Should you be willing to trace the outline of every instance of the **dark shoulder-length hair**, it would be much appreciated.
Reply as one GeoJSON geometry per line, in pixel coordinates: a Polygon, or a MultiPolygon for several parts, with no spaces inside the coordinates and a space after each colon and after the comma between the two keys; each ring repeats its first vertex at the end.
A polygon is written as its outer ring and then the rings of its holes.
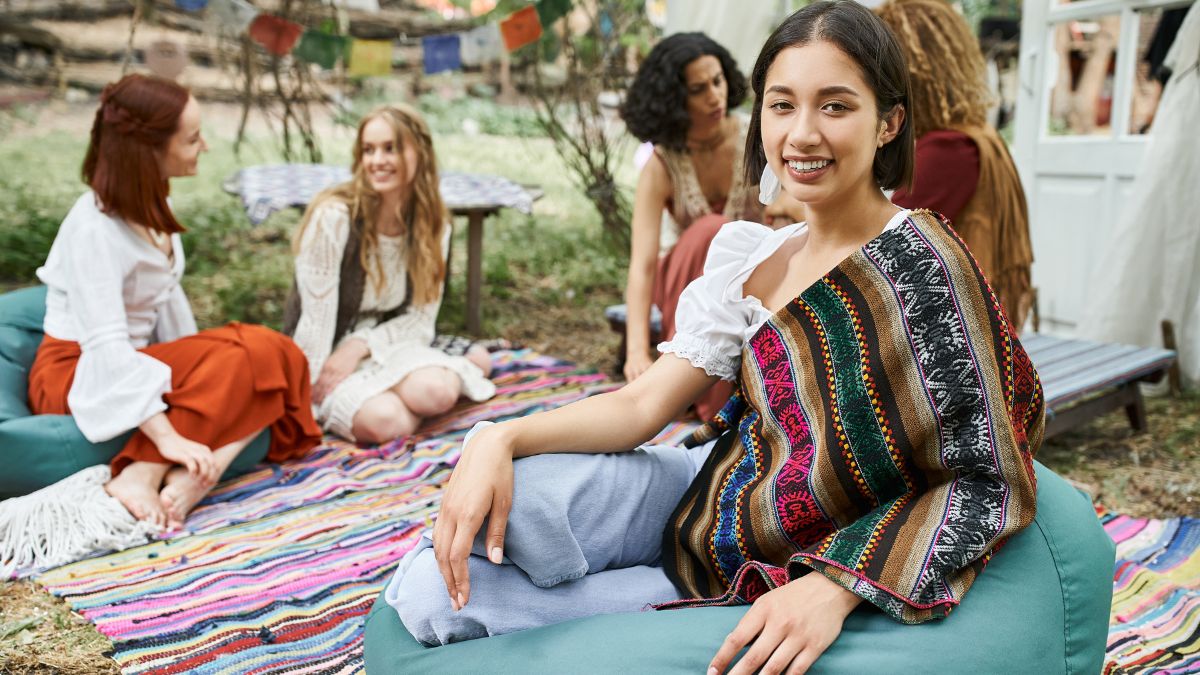
{"type": "Polygon", "coordinates": [[[163,151],[178,127],[180,117],[190,97],[189,90],[175,83],[161,78],[132,74],[106,86],[100,97],[82,170],[83,181],[91,187],[105,213],[166,233],[183,232],[183,228],[175,218],[167,202],[169,182],[162,174],[156,152],[163,151]]]}
{"type": "Polygon", "coordinates": [[[675,149],[683,149],[690,121],[687,109],[687,84],[685,78],[685,67],[699,57],[710,55],[716,57],[720,63],[727,86],[727,111],[733,110],[746,98],[747,82],[729,51],[700,31],[671,35],[656,45],[639,68],[620,111],[630,133],[642,141],[675,149]]]}
{"type": "Polygon", "coordinates": [[[824,40],[835,45],[857,64],[876,98],[878,118],[883,119],[899,104],[906,112],[901,130],[893,140],[876,151],[873,167],[874,180],[885,190],[911,185],[914,160],[914,142],[909,77],[902,51],[894,35],[879,17],[854,0],[819,0],[790,15],[768,38],[755,63],[750,82],[755,98],[745,151],[745,166],[748,178],[756,183],[767,164],[761,138],[761,110],[767,71],[779,53],[785,49],[824,40]]]}

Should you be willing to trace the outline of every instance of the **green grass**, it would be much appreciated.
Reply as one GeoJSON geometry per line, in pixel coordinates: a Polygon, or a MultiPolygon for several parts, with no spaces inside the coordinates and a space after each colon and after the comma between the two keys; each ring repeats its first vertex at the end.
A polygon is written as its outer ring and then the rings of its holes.
{"type": "MultiPolygon", "coordinates": [[[[508,208],[486,222],[484,252],[484,335],[499,335],[509,322],[510,314],[528,303],[581,307],[597,298],[616,299],[624,282],[625,257],[610,252],[601,244],[599,216],[577,189],[546,138],[451,134],[434,136],[441,168],[502,175],[521,183],[540,185],[545,194],[529,216],[508,208]]],[[[183,237],[188,268],[185,284],[200,326],[218,325],[232,319],[278,326],[292,277],[290,239],[301,215],[296,209],[278,213],[259,226],[251,226],[237,199],[221,190],[221,182],[241,166],[280,161],[279,151],[269,139],[252,139],[243,146],[241,159],[235,156],[231,141],[210,138],[210,152],[201,158],[198,176],[172,181],[172,202],[177,216],[189,231],[183,237]]],[[[84,136],[56,132],[42,135],[10,134],[0,139],[0,166],[39,168],[28,171],[5,171],[0,178],[0,285],[11,287],[35,283],[34,271],[43,261],[61,221],[84,188],[78,173],[87,144],[84,136]]],[[[455,224],[453,274],[439,323],[444,329],[461,332],[465,307],[465,222],[455,224]]],[[[348,163],[352,131],[341,130],[324,139],[323,147],[328,163],[348,163]]],[[[632,185],[633,168],[627,158],[622,164],[622,179],[632,185]]]]}

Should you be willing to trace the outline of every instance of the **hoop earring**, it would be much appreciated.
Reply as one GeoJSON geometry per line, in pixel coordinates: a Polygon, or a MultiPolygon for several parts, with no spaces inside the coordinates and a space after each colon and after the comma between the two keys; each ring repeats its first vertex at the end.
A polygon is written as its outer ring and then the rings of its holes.
{"type": "Polygon", "coordinates": [[[761,204],[768,205],[774,202],[778,197],[781,190],[781,184],[778,178],[773,172],[768,164],[765,166],[760,179],[759,188],[759,200],[761,204]]]}

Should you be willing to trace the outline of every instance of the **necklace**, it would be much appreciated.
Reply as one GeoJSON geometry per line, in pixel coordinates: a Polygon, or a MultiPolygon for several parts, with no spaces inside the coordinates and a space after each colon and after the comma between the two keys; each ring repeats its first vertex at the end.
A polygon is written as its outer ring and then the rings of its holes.
{"type": "Polygon", "coordinates": [[[159,250],[163,252],[169,259],[173,259],[174,250],[170,243],[170,234],[150,227],[142,226],[141,228],[146,234],[151,243],[159,250]]]}
{"type": "Polygon", "coordinates": [[[156,229],[147,227],[146,230],[150,236],[153,242],[156,246],[161,248],[169,239],[170,235],[169,234],[156,229]]]}

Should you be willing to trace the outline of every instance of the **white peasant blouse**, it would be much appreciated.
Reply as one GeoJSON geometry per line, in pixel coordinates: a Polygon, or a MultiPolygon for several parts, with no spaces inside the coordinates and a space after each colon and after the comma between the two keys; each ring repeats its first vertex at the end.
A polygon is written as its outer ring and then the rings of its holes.
{"type": "Polygon", "coordinates": [[[103,213],[93,192],[88,190],[77,200],[60,227],[44,265],[36,271],[37,277],[48,287],[43,331],[52,337],[80,343],[81,353],[67,400],[76,425],[90,442],[104,441],[137,427],[167,407],[162,395],[172,390],[170,366],[136,350],[158,342],[166,342],[197,333],[196,323],[180,282],[184,271],[184,253],[179,234],[171,235],[174,262],[120,219],[103,213]]]}
{"type": "MultiPolygon", "coordinates": [[[[723,225],[710,244],[702,275],[690,283],[681,294],[676,313],[676,333],[672,339],[658,345],[659,352],[685,358],[695,367],[727,381],[735,381],[738,376],[744,346],[773,314],[755,297],[744,294],[743,286],[757,266],[774,254],[786,241],[807,235],[807,223],[800,222],[778,229],[748,221],[735,221],[723,225]]],[[[900,210],[890,219],[883,231],[897,227],[908,217],[910,210],[900,210]]]]}

